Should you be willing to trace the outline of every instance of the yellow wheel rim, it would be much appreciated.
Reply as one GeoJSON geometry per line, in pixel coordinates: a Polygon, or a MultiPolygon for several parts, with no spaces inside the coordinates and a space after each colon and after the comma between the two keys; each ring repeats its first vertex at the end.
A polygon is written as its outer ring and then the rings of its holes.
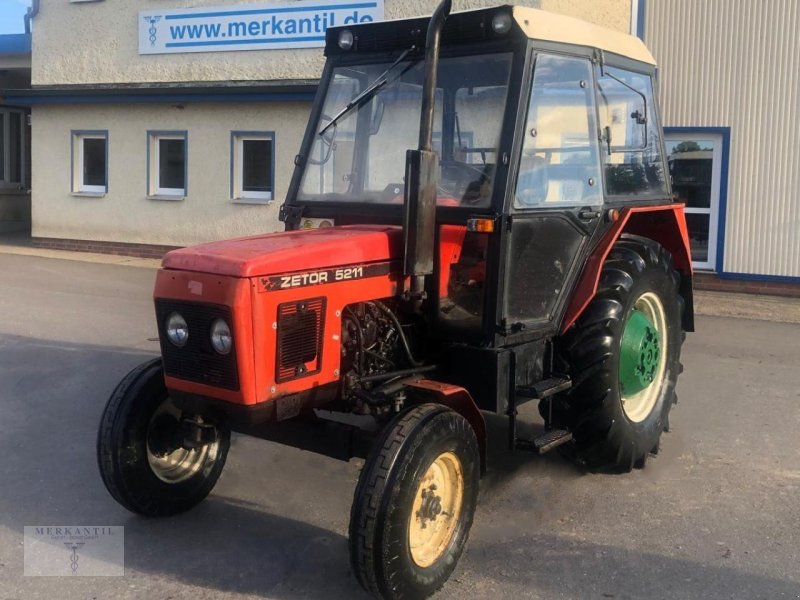
{"type": "Polygon", "coordinates": [[[409,527],[409,545],[412,558],[416,565],[422,568],[427,568],[436,562],[445,552],[451,542],[461,515],[464,493],[464,478],[462,464],[453,452],[445,452],[438,456],[429,467],[419,482],[414,498],[409,527]]]}
{"type": "Polygon", "coordinates": [[[168,416],[174,419],[177,426],[183,414],[168,397],[155,412],[148,426],[146,449],[148,464],[156,477],[168,484],[177,484],[189,479],[201,471],[209,458],[214,458],[219,450],[219,442],[210,443],[195,449],[186,449],[182,447],[174,448],[161,452],[157,452],[152,449],[150,443],[150,435],[159,417],[168,416]]]}

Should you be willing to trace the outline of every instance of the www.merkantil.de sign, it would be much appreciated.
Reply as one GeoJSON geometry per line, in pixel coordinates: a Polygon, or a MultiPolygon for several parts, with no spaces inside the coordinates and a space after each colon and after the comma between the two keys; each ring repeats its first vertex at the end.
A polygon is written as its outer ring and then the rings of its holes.
{"type": "Polygon", "coordinates": [[[152,54],[321,47],[324,43],[326,29],[330,27],[382,20],[384,16],[383,0],[330,2],[322,0],[303,0],[285,4],[263,4],[185,9],[140,11],[139,16],[139,54],[152,54]]]}

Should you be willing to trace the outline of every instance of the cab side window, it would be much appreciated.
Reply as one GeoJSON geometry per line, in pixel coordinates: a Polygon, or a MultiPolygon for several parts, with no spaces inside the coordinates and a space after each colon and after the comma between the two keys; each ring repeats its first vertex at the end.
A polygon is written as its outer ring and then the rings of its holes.
{"type": "Polygon", "coordinates": [[[522,151],[515,191],[514,206],[521,209],[547,206],[554,203],[565,203],[587,205],[602,203],[598,134],[591,62],[585,59],[545,54],[537,54],[522,151]]]}
{"type": "Polygon", "coordinates": [[[666,194],[666,188],[660,129],[655,109],[652,80],[650,76],[612,67],[605,67],[602,73],[598,72],[597,87],[606,191],[607,196],[640,196],[666,194]]]}

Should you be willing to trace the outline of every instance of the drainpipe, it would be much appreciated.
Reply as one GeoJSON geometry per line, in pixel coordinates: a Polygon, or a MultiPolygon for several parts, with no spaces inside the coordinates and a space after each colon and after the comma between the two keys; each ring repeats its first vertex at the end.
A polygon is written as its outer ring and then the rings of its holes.
{"type": "Polygon", "coordinates": [[[419,305],[425,298],[425,278],[433,273],[437,184],[438,180],[438,156],[432,149],[432,138],[440,40],[445,21],[451,10],[452,0],[442,0],[434,12],[428,26],[426,40],[425,68],[419,136],[419,146],[417,150],[407,150],[405,175],[404,248],[405,255],[404,273],[412,279],[408,298],[419,305]]]}
{"type": "Polygon", "coordinates": [[[24,15],[25,33],[30,35],[31,31],[31,22],[34,17],[38,14],[40,6],[40,0],[32,0],[32,5],[27,10],[26,14],[24,15]]]}

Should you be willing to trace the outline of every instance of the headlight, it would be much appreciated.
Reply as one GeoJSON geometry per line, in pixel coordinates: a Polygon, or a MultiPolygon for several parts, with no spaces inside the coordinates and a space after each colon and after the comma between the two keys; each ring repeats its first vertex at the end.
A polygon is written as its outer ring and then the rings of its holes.
{"type": "Polygon", "coordinates": [[[498,12],[492,19],[491,26],[495,33],[500,34],[505,34],[511,29],[512,21],[511,15],[507,12],[498,12]]]}
{"type": "Polygon", "coordinates": [[[167,337],[172,344],[178,347],[182,347],[185,346],[188,340],[189,333],[187,324],[184,318],[177,312],[172,312],[167,318],[165,325],[166,333],[167,337]]]}
{"type": "Polygon", "coordinates": [[[231,352],[232,346],[232,337],[230,329],[227,323],[222,319],[216,319],[212,324],[210,336],[212,346],[217,353],[225,355],[231,352]]]}
{"type": "Polygon", "coordinates": [[[340,31],[338,38],[338,44],[341,49],[346,51],[351,49],[353,47],[354,39],[353,33],[348,29],[340,31]]]}

